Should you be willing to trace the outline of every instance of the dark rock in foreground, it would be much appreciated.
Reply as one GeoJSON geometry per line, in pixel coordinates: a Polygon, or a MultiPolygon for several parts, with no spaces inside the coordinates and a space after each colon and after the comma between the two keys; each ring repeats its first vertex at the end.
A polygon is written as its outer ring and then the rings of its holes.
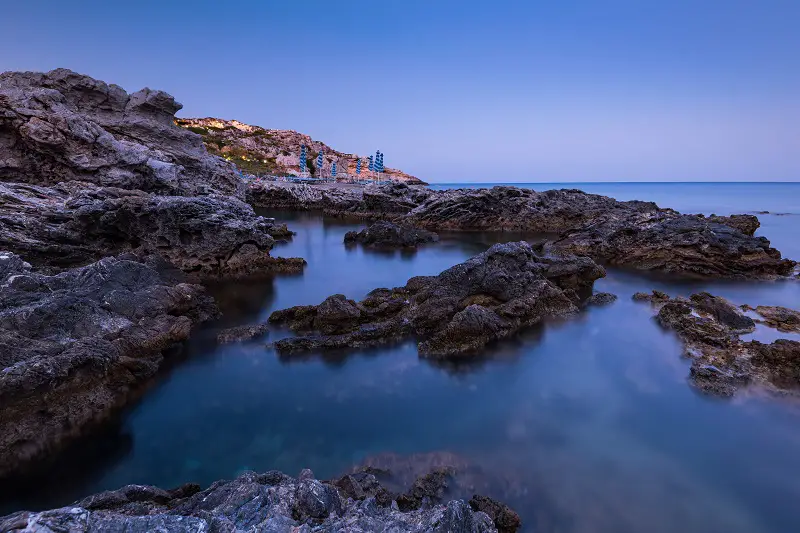
{"type": "Polygon", "coordinates": [[[269,328],[267,323],[260,324],[240,326],[224,329],[217,334],[217,342],[221,344],[225,344],[237,342],[245,342],[261,336],[267,332],[269,328]]]}
{"type": "Polygon", "coordinates": [[[436,233],[406,225],[399,225],[385,221],[379,221],[358,232],[354,231],[347,232],[344,237],[344,243],[359,243],[365,246],[370,246],[392,248],[415,248],[420,245],[437,241],[439,237],[436,233]]]}
{"type": "Polygon", "coordinates": [[[603,306],[608,305],[616,301],[619,298],[615,295],[610,293],[603,292],[595,293],[586,300],[585,305],[590,306],[603,306]]]}
{"type": "Polygon", "coordinates": [[[293,330],[308,334],[278,341],[274,345],[279,352],[288,353],[335,348],[358,347],[380,344],[414,335],[426,339],[418,345],[420,354],[430,357],[451,357],[478,350],[491,341],[508,337],[524,327],[535,324],[547,318],[569,315],[577,312],[579,300],[576,292],[589,289],[595,280],[605,275],[604,270],[587,257],[539,255],[525,242],[495,245],[487,251],[435,276],[411,278],[404,287],[374,290],[360,303],[335,294],[316,306],[300,306],[273,312],[269,322],[288,324],[293,330]]]}
{"type": "Polygon", "coordinates": [[[2,252],[0,256],[0,368],[0,471],[0,477],[28,466],[80,434],[87,426],[100,421],[127,402],[140,386],[157,371],[163,359],[163,352],[175,344],[187,339],[194,324],[215,316],[216,309],[211,298],[205,296],[202,287],[181,282],[179,272],[170,270],[163,264],[144,264],[135,257],[112,257],[53,276],[36,273],[16,255],[2,252]]]}
{"type": "Polygon", "coordinates": [[[781,257],[766,238],[752,236],[759,222],[753,215],[736,215],[729,217],[685,215],[670,209],[663,209],[651,202],[634,201],[622,202],[606,197],[570,189],[539,191],[503,186],[486,189],[462,189],[437,191],[397,184],[368,186],[362,189],[270,183],[265,182],[248,191],[248,197],[254,204],[266,207],[321,210],[328,214],[374,219],[387,219],[399,224],[408,224],[431,230],[523,231],[556,235],[552,247],[611,264],[642,270],[662,271],[685,276],[740,278],[772,278],[790,275],[796,262],[781,257]]]}
{"type": "MultiPolygon", "coordinates": [[[[497,531],[492,519],[483,510],[490,512],[503,532],[516,531],[513,511],[493,500],[477,496],[468,504],[463,499],[440,503],[423,489],[409,492],[421,496],[420,504],[404,511],[399,505],[406,495],[394,496],[384,489],[373,475],[368,473],[352,474],[330,484],[317,480],[306,470],[296,479],[274,471],[261,474],[248,472],[231,481],[218,481],[205,490],[193,484],[168,491],[148,486],[130,485],[118,490],[96,494],[65,508],[35,513],[19,512],[0,519],[0,531],[50,531],[91,532],[124,531],[132,533],[158,531],[174,533],[276,531],[370,533],[374,532],[489,533],[497,531]]],[[[431,482],[421,481],[419,485],[426,486],[431,482]]]]}
{"type": "MultiPolygon", "coordinates": [[[[656,319],[661,325],[674,331],[684,343],[686,356],[692,360],[691,381],[698,388],[706,392],[722,396],[732,396],[740,389],[749,385],[759,385],[773,392],[797,394],[800,384],[800,342],[782,339],[766,344],[756,341],[742,341],[740,335],[755,330],[755,322],[726,300],[706,293],[693,294],[689,299],[678,297],[673,299],[655,291],[650,300],[658,309],[656,319]]],[[[635,299],[648,300],[646,295],[637,293],[635,299]]]]}

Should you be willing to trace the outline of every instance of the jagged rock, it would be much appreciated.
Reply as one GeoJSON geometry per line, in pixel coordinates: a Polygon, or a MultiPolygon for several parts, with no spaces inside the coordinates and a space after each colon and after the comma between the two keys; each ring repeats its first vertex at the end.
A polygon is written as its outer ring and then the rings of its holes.
{"type": "Polygon", "coordinates": [[[419,245],[438,241],[438,234],[406,225],[398,225],[385,221],[379,221],[358,232],[354,231],[347,232],[344,237],[344,243],[359,243],[365,246],[406,248],[415,248],[419,245]]]}
{"type": "MultiPolygon", "coordinates": [[[[176,489],[170,492],[153,487],[135,485],[93,496],[67,507],[41,512],[19,512],[0,519],[0,531],[68,531],[76,533],[118,531],[147,533],[157,531],[173,533],[271,531],[347,531],[353,533],[371,533],[376,531],[458,533],[492,533],[497,531],[491,519],[483,511],[475,511],[464,500],[454,500],[405,511],[393,504],[379,503],[377,496],[356,499],[340,496],[335,485],[312,479],[294,479],[277,472],[261,474],[247,472],[232,481],[219,481],[202,491],[176,489]]],[[[375,481],[381,500],[389,494],[375,481]]]]}
{"type": "MultiPolygon", "coordinates": [[[[275,242],[270,233],[275,224],[256,215],[250,206],[233,197],[215,195],[196,197],[154,195],[140,191],[96,186],[87,183],[70,182],[51,187],[9,183],[0,183],[0,247],[20,254],[35,265],[62,268],[85,264],[110,254],[132,251],[163,256],[195,279],[219,277],[234,278],[265,274],[285,268],[286,261],[270,257],[269,251],[275,242]]],[[[295,260],[294,269],[302,269],[303,260],[295,260]]]]}
{"type": "Polygon", "coordinates": [[[522,328],[552,317],[568,315],[577,312],[577,291],[589,289],[595,280],[605,275],[604,270],[589,259],[570,256],[545,256],[537,254],[529,244],[520,242],[495,245],[487,251],[436,276],[412,277],[404,287],[392,289],[375,289],[359,304],[340,295],[331,296],[318,306],[300,306],[274,312],[270,317],[270,322],[287,324],[295,331],[311,334],[281,340],[275,343],[276,350],[284,354],[313,350],[374,345],[413,335],[425,338],[419,345],[420,354],[429,357],[450,357],[473,352],[493,340],[507,337],[522,328]]]}
{"type": "Polygon", "coordinates": [[[200,137],[176,125],[174,115],[182,106],[166,93],[146,88],[130,95],[122,88],[65,69],[57,69],[46,73],[26,72],[7,72],[0,74],[0,180],[45,185],[77,180],[99,185],[174,195],[193,195],[213,192],[244,197],[244,186],[233,165],[207,152],[200,137]]]}
{"type": "Polygon", "coordinates": [[[37,273],[16,255],[0,253],[0,400],[0,477],[25,468],[80,434],[86,427],[101,420],[126,402],[159,367],[166,349],[188,338],[193,325],[216,315],[215,305],[199,286],[182,283],[179,273],[158,262],[143,263],[133,256],[112,257],[53,276],[37,273]]]}
{"type": "MultiPolygon", "coordinates": [[[[725,216],[712,215],[706,218],[711,222],[719,223],[729,226],[738,230],[742,233],[752,237],[760,226],[760,223],[757,217],[753,215],[741,214],[725,216]]],[[[702,215],[697,216],[702,217],[702,215]]]]}
{"type": "Polygon", "coordinates": [[[587,256],[597,261],[636,269],[662,271],[686,276],[740,278],[772,278],[790,275],[796,262],[781,258],[780,252],[772,248],[766,238],[752,236],[759,221],[750,214],[727,217],[684,215],[670,209],[659,208],[655,203],[638,201],[621,202],[610,198],[570,189],[542,191],[502,186],[487,189],[462,189],[435,191],[401,185],[373,185],[363,189],[297,185],[265,182],[254,186],[248,195],[255,204],[267,207],[319,210],[329,214],[350,215],[372,220],[387,219],[399,224],[408,224],[431,230],[523,231],[556,235],[549,248],[587,256]]]}
{"type": "Polygon", "coordinates": [[[739,335],[755,330],[755,322],[724,299],[705,293],[699,293],[687,298],[654,297],[650,301],[659,309],[655,319],[663,326],[676,332],[685,345],[684,354],[692,360],[690,376],[692,384],[706,392],[722,396],[732,396],[743,386],[756,384],[774,392],[797,394],[800,389],[800,342],[780,339],[768,345],[757,341],[743,341],[739,335]]]}
{"type": "Polygon", "coordinates": [[[224,344],[248,341],[263,335],[268,331],[269,326],[266,322],[261,324],[249,325],[228,328],[221,331],[217,334],[217,343],[224,344]]]}
{"type": "Polygon", "coordinates": [[[636,301],[646,301],[657,302],[669,300],[669,295],[661,291],[653,290],[650,294],[646,293],[638,292],[633,295],[632,299],[636,301]]]}
{"type": "Polygon", "coordinates": [[[499,533],[515,533],[521,526],[521,520],[518,514],[506,505],[498,501],[486,496],[474,495],[469,502],[470,507],[475,511],[479,511],[485,513],[493,522],[497,528],[499,533]]]}

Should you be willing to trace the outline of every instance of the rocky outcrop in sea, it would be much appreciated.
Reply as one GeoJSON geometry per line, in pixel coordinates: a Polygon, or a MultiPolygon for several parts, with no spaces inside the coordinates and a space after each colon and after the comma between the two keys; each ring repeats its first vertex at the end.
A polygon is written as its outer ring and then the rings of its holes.
{"type": "Polygon", "coordinates": [[[743,312],[752,309],[746,305],[737,307],[725,299],[705,292],[694,294],[689,298],[678,297],[672,298],[662,292],[655,291],[651,294],[639,293],[634,295],[634,300],[649,301],[658,310],[656,319],[659,324],[675,332],[684,344],[684,354],[692,361],[690,377],[690,382],[699,389],[710,394],[728,397],[751,385],[758,385],[769,391],[784,394],[796,394],[800,388],[800,341],[785,339],[779,339],[767,344],[755,340],[745,341],[740,336],[754,332],[757,322],[785,331],[797,331],[800,315],[797,311],[781,307],[768,306],[755,309],[762,317],[754,319],[743,312]],[[786,327],[787,322],[794,326],[786,327]]]}
{"type": "Polygon", "coordinates": [[[150,486],[132,485],[94,495],[67,507],[40,512],[19,512],[0,519],[0,532],[66,531],[78,533],[117,531],[148,533],[154,531],[175,533],[220,532],[231,533],[259,531],[270,532],[335,532],[370,533],[374,532],[487,533],[512,533],[520,527],[519,517],[507,507],[491,498],[476,495],[468,502],[459,499],[443,502],[441,488],[448,473],[436,471],[420,478],[404,494],[394,494],[386,490],[372,473],[364,472],[354,473],[328,483],[315,479],[311,471],[305,469],[297,479],[276,471],[263,473],[247,472],[230,481],[219,481],[204,490],[192,483],[169,491],[150,486]]]}
{"type": "Polygon", "coordinates": [[[553,317],[566,316],[577,312],[580,301],[579,293],[589,291],[594,281],[604,276],[606,272],[589,258],[566,255],[540,255],[527,242],[496,244],[488,250],[435,276],[411,278],[404,287],[373,290],[359,303],[340,295],[333,295],[317,306],[300,306],[273,312],[269,322],[285,324],[302,335],[277,341],[274,348],[285,354],[324,349],[370,346],[412,336],[424,338],[419,345],[420,355],[433,358],[451,358],[473,353],[491,341],[508,337],[523,328],[553,317]]]}
{"type": "Polygon", "coordinates": [[[346,233],[343,241],[347,244],[358,243],[368,247],[387,248],[416,248],[421,245],[438,241],[438,235],[433,232],[407,225],[399,225],[386,221],[377,221],[361,231],[351,231],[346,233]]]}
{"type": "Polygon", "coordinates": [[[796,263],[782,257],[766,238],[752,236],[759,222],[751,215],[720,217],[682,214],[670,209],[664,209],[651,202],[635,201],[624,202],[572,189],[541,191],[503,186],[484,189],[461,189],[437,191],[400,184],[370,185],[363,188],[349,188],[264,182],[255,185],[248,190],[248,197],[253,204],[270,207],[322,211],[326,214],[372,220],[382,219],[432,230],[489,231],[521,231],[552,235],[550,248],[588,256],[602,263],[640,270],[657,271],[693,277],[752,278],[774,278],[791,275],[796,263]]]}

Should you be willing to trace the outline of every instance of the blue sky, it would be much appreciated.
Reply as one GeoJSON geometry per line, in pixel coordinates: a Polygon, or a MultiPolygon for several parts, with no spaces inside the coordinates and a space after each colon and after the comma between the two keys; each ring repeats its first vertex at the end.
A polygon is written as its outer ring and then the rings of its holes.
{"type": "Polygon", "coordinates": [[[798,181],[800,173],[800,0],[568,0],[556,1],[340,0],[162,1],[28,0],[3,6],[0,39],[0,70],[46,70],[63,66],[136,91],[145,86],[167,90],[185,105],[180,116],[218,116],[264,126],[300,130],[343,151],[359,153],[384,152],[387,166],[401,168],[432,182],[481,181],[798,181]]]}

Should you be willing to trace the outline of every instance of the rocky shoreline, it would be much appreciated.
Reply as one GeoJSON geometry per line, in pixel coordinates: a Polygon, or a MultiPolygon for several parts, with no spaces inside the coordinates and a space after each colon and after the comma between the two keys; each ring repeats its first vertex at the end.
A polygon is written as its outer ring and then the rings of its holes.
{"type": "Polygon", "coordinates": [[[343,188],[330,186],[263,182],[251,186],[247,192],[248,199],[254,205],[278,209],[317,210],[329,215],[369,220],[386,220],[430,230],[487,231],[518,231],[557,235],[548,245],[554,250],[588,256],[601,263],[640,270],[663,272],[682,276],[745,279],[771,279],[792,275],[797,262],[782,257],[766,238],[752,236],[759,225],[757,217],[748,214],[725,217],[681,214],[673,210],[659,208],[655,203],[638,201],[622,202],[606,197],[571,189],[539,191],[502,186],[485,189],[461,189],[437,191],[400,184],[369,185],[362,188],[343,188]]]}

